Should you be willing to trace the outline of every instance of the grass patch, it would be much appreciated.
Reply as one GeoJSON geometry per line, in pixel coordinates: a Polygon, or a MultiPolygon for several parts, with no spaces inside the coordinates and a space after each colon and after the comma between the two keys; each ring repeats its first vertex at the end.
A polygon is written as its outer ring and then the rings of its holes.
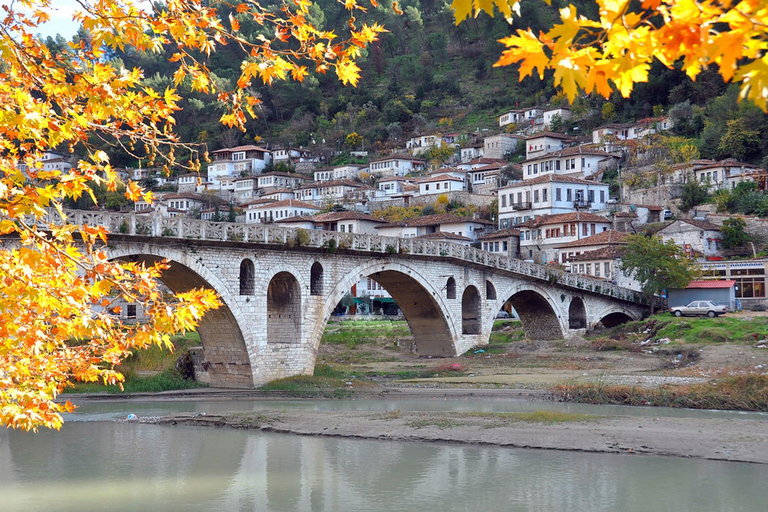
{"type": "Polygon", "coordinates": [[[354,387],[368,387],[372,385],[369,381],[343,371],[326,364],[316,364],[313,376],[301,375],[271,381],[258,389],[265,391],[279,391],[293,396],[304,397],[348,398],[354,395],[354,387]]]}
{"type": "Polygon", "coordinates": [[[207,384],[199,383],[193,380],[183,378],[175,368],[167,369],[156,375],[144,377],[141,377],[132,372],[126,372],[122,391],[118,385],[104,386],[103,384],[84,382],[75,383],[72,387],[66,390],[67,393],[100,393],[105,392],[113,394],[168,391],[194,388],[207,387],[207,384]]]}
{"type": "Polygon", "coordinates": [[[567,401],[598,404],[612,404],[642,406],[656,406],[701,409],[736,410],[745,411],[768,411],[768,375],[744,375],[713,380],[709,383],[653,389],[625,386],[616,386],[601,384],[571,384],[557,386],[553,392],[567,401]]]}
{"type": "Polygon", "coordinates": [[[763,318],[756,318],[749,320],[733,317],[727,315],[715,318],[701,317],[684,317],[678,318],[666,313],[662,313],[641,321],[629,322],[606,331],[599,331],[596,335],[598,339],[607,338],[617,341],[630,343],[649,340],[655,342],[661,339],[667,338],[673,342],[684,343],[710,344],[727,342],[736,343],[753,343],[758,339],[768,338],[768,322],[763,318]]]}
{"type": "Polygon", "coordinates": [[[144,350],[137,350],[131,356],[127,357],[119,367],[120,371],[125,374],[132,372],[151,371],[162,371],[166,369],[175,367],[176,360],[191,347],[201,346],[201,342],[199,336],[196,332],[188,332],[183,335],[179,335],[171,337],[171,341],[174,347],[173,351],[163,348],[155,346],[149,347],[144,350]]]}
{"type": "Polygon", "coordinates": [[[351,320],[344,320],[336,322],[329,321],[321,339],[321,343],[346,345],[351,350],[358,345],[376,343],[383,340],[411,335],[407,322],[402,320],[373,320],[369,321],[351,320]]]}

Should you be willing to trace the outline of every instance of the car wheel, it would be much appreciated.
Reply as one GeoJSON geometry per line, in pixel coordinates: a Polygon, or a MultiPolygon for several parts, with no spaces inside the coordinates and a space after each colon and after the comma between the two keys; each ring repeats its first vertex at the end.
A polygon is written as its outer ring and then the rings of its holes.
{"type": "Polygon", "coordinates": [[[717,316],[717,314],[713,311],[709,311],[707,314],[708,317],[713,318],[717,316]]]}
{"type": "Polygon", "coordinates": [[[681,311],[677,310],[678,311],[674,311],[674,315],[677,317],[681,317],[682,315],[681,311]]]}

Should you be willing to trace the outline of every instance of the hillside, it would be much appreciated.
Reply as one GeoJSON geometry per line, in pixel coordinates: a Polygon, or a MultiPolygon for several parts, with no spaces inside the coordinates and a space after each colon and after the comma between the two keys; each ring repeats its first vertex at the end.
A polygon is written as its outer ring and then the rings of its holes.
{"type": "MultiPolygon", "coordinates": [[[[385,149],[399,146],[412,134],[478,131],[482,134],[498,132],[497,115],[507,108],[567,104],[554,88],[551,74],[540,81],[537,75],[519,81],[516,67],[493,68],[503,46],[496,41],[518,28],[546,29],[555,21],[557,10],[571,3],[588,15],[596,12],[595,2],[552,0],[551,5],[535,0],[521,3],[521,16],[510,26],[503,18],[484,15],[455,26],[448,2],[432,0],[406,0],[401,4],[404,14],[397,17],[390,7],[381,6],[360,16],[361,21],[379,21],[390,31],[371,47],[361,65],[363,78],[356,88],[342,86],[334,75],[312,75],[302,83],[284,82],[256,88],[263,102],[259,118],[249,122],[246,134],[225,129],[217,122],[222,112],[214,98],[193,92],[182,83],[183,109],[176,117],[182,141],[207,143],[209,150],[257,141],[274,145],[343,148],[347,135],[354,132],[362,136],[360,143],[346,149],[385,149]]],[[[573,133],[585,133],[606,122],[626,122],[667,114],[676,121],[675,134],[692,140],[701,157],[719,160],[730,157],[760,165],[768,152],[768,117],[751,104],[737,104],[736,89],[727,87],[715,73],[702,73],[695,83],[680,71],[655,63],[648,84],[639,84],[627,100],[615,93],[609,101],[594,96],[578,98],[572,107],[574,120],[564,123],[561,130],[573,133]]],[[[116,64],[145,69],[146,83],[161,89],[172,85],[172,71],[164,54],[140,54],[128,49],[110,55],[116,64]]],[[[223,84],[235,80],[244,54],[232,45],[213,53],[208,66],[223,84]]],[[[326,29],[343,33],[344,6],[334,0],[320,0],[312,11],[313,20],[326,29]]],[[[245,19],[241,21],[241,31],[250,39],[258,36],[260,27],[245,19]]],[[[116,165],[133,165],[137,163],[121,155],[113,155],[116,165]]],[[[63,39],[50,43],[62,47],[63,39]]]]}

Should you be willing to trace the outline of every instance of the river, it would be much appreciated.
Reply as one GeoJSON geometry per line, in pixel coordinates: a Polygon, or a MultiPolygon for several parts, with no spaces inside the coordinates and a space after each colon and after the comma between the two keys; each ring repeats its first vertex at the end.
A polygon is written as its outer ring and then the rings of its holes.
{"type": "Polygon", "coordinates": [[[533,407],[526,401],[504,401],[460,405],[438,401],[412,402],[350,401],[304,402],[131,402],[87,404],[69,418],[60,432],[41,431],[37,434],[7,430],[0,432],[0,510],[4,512],[118,510],[213,511],[498,511],[765,511],[768,500],[768,466],[687,459],[434,444],[305,437],[248,431],[176,426],[172,427],[115,421],[129,413],[151,415],[185,411],[249,410],[311,407],[367,410],[461,407],[501,409],[533,407]]]}

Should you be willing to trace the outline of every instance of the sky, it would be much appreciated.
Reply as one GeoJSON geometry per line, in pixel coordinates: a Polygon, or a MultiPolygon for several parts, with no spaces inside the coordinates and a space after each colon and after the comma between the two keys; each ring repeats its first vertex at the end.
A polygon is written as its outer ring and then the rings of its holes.
{"type": "Polygon", "coordinates": [[[74,0],[51,0],[52,8],[49,22],[39,26],[36,32],[45,37],[49,36],[54,37],[58,34],[62,35],[65,39],[69,40],[72,36],[76,34],[79,24],[71,19],[78,5],[74,0]]]}

